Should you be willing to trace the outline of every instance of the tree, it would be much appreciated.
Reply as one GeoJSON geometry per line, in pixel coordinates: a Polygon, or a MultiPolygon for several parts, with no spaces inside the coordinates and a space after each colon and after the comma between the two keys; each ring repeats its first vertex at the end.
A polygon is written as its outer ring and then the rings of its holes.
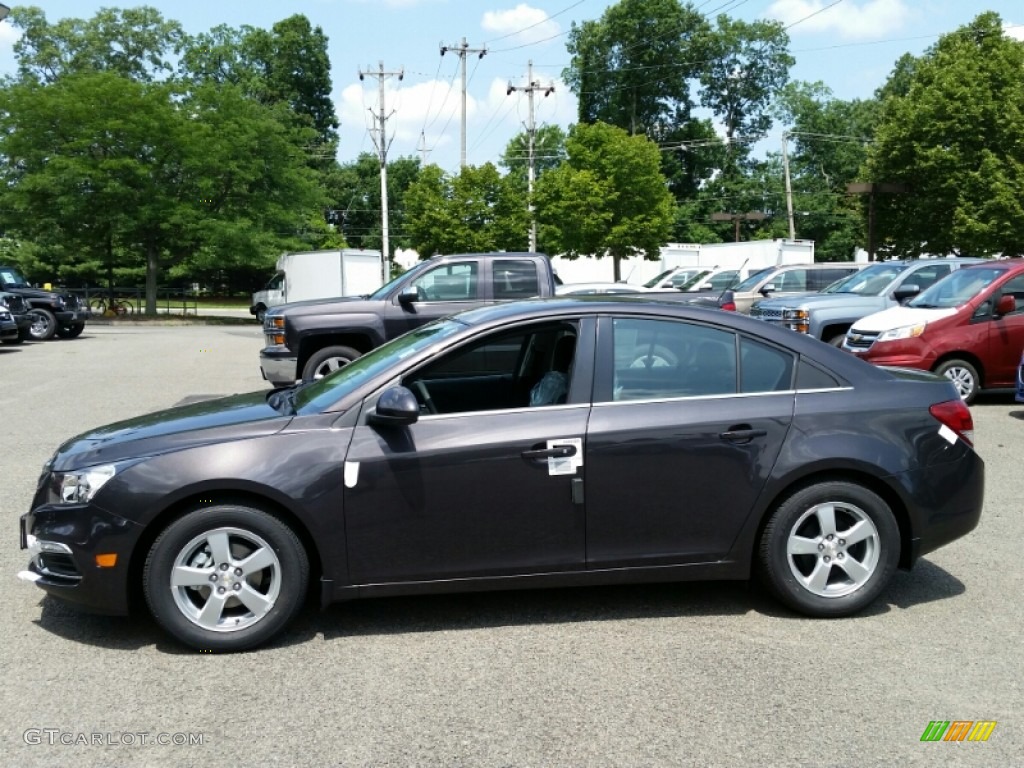
{"type": "Polygon", "coordinates": [[[605,11],[600,20],[571,25],[567,47],[572,59],[562,77],[579,101],[579,118],[582,123],[604,122],[625,129],[631,134],[644,133],[656,123],[681,115],[686,119],[693,105],[689,81],[697,77],[706,58],[707,21],[688,3],[684,5],[678,0],[621,0],[605,11]]]}
{"type": "Polygon", "coordinates": [[[510,174],[502,178],[494,164],[488,163],[482,166],[464,166],[456,176],[447,174],[435,165],[428,165],[405,193],[406,232],[410,246],[424,258],[440,253],[483,252],[500,250],[523,251],[527,246],[529,224],[524,184],[510,174]]]}
{"type": "Polygon", "coordinates": [[[884,250],[903,257],[922,254],[1019,255],[1024,253],[1024,141],[1024,77],[1024,44],[1005,36],[999,15],[985,12],[963,28],[944,36],[911,66],[903,66],[898,74],[905,80],[882,105],[882,115],[865,169],[866,178],[874,182],[905,184],[905,194],[880,195],[876,197],[877,224],[884,250]]]}
{"type": "Polygon", "coordinates": [[[572,258],[592,254],[598,257],[611,255],[614,260],[614,279],[620,279],[620,258],[641,254],[650,259],[659,258],[661,245],[667,241],[673,223],[673,202],[660,169],[660,154],[657,146],[643,136],[630,136],[622,129],[600,122],[592,125],[578,124],[571,130],[566,143],[568,159],[563,165],[546,173],[536,184],[534,200],[541,242],[547,250],[572,258]]]}
{"type": "Polygon", "coordinates": [[[156,292],[161,269],[186,259],[214,261],[222,266],[251,260],[299,241],[303,211],[323,207],[321,191],[301,149],[310,136],[287,126],[287,121],[230,86],[206,86],[184,94],[168,83],[136,82],[111,71],[64,75],[49,85],[31,79],[0,90],[0,175],[5,191],[4,228],[40,243],[58,245],[78,258],[103,263],[108,270],[129,260],[145,263],[147,312],[155,313],[156,292]]]}
{"type": "Polygon", "coordinates": [[[148,82],[163,78],[173,72],[172,58],[180,52],[186,35],[178,22],[165,20],[156,9],[148,7],[125,9],[102,8],[91,20],[65,19],[53,24],[47,22],[43,11],[35,6],[16,7],[11,14],[11,23],[23,32],[14,46],[20,79],[51,83],[68,74],[103,71],[116,73],[135,81],[148,82]]]}
{"type": "MultiPolygon", "coordinates": [[[[534,140],[535,176],[539,177],[544,172],[558,166],[564,160],[566,133],[559,125],[545,124],[536,129],[534,140]]],[[[529,136],[527,132],[521,132],[513,137],[507,145],[500,164],[511,173],[525,180],[528,176],[529,152],[529,136]]]]}
{"type": "MultiPolygon", "coordinates": [[[[355,160],[341,165],[337,172],[328,177],[326,182],[331,201],[331,208],[346,239],[352,247],[380,249],[382,245],[381,216],[380,161],[376,154],[362,153],[355,160]]],[[[389,161],[387,167],[390,240],[401,248],[410,247],[405,231],[405,194],[409,187],[420,175],[420,160],[411,155],[389,161]]]]}

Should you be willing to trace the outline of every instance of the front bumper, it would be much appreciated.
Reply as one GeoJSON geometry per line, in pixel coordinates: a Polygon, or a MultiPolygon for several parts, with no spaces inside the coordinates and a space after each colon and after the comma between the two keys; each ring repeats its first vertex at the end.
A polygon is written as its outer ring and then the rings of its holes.
{"type": "Polygon", "coordinates": [[[27,569],[18,574],[23,580],[31,581],[52,596],[73,603],[93,612],[114,615],[127,615],[129,608],[128,572],[132,553],[143,527],[91,504],[75,505],[45,504],[20,517],[20,546],[31,555],[27,569]],[[104,568],[97,564],[97,555],[116,555],[116,564],[104,568]]]}
{"type": "Polygon", "coordinates": [[[292,386],[298,379],[297,358],[289,349],[281,347],[266,347],[260,351],[260,365],[262,377],[275,386],[292,386]]]}
{"type": "Polygon", "coordinates": [[[75,310],[67,310],[53,312],[60,326],[69,326],[74,324],[83,323],[89,319],[91,314],[88,309],[79,309],[75,310]]]}
{"type": "Polygon", "coordinates": [[[18,324],[10,323],[12,324],[4,324],[0,329],[0,340],[9,340],[18,338],[19,332],[18,324]]]}

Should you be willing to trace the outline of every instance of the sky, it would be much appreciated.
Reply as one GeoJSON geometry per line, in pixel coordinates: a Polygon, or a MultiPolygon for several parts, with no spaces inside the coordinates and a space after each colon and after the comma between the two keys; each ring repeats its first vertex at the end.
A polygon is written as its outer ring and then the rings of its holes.
{"type": "MultiPolygon", "coordinates": [[[[526,86],[529,61],[533,64],[534,80],[553,89],[549,96],[535,95],[536,124],[553,123],[567,128],[576,118],[576,100],[559,78],[570,59],[565,45],[572,23],[599,18],[610,4],[607,0],[291,0],[285,4],[258,0],[150,0],[146,2],[38,0],[51,23],[67,17],[90,18],[99,8],[150,5],[194,34],[219,25],[269,27],[296,12],[305,15],[329,37],[334,104],[341,123],[339,161],[351,161],[361,152],[377,152],[369,131],[371,113],[379,110],[379,79],[359,72],[403,73],[385,77],[384,109],[387,116],[388,158],[416,155],[449,171],[458,171],[461,153],[461,58],[450,50],[463,44],[487,52],[467,54],[466,161],[473,165],[499,161],[509,140],[524,129],[528,118],[527,94],[508,91],[508,86],[526,86]]],[[[884,81],[903,53],[919,54],[940,37],[988,10],[1000,13],[1008,34],[1024,41],[1024,3],[1019,0],[718,0],[693,0],[694,7],[711,18],[722,12],[743,20],[774,19],[789,27],[790,49],[796,60],[790,79],[824,82],[840,99],[869,97],[884,81]]],[[[0,23],[0,74],[14,72],[13,46],[18,32],[7,20],[0,23]]],[[[759,145],[771,149],[780,144],[781,125],[759,145]]]]}

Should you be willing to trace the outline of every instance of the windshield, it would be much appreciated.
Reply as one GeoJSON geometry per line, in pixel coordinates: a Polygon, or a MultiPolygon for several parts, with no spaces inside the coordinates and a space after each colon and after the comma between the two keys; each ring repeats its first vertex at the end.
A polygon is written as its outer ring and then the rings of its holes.
{"type": "Polygon", "coordinates": [[[918,308],[954,308],[966,303],[977,295],[1005,272],[999,269],[988,267],[975,267],[958,270],[937,282],[910,301],[907,306],[918,308]]]}
{"type": "Polygon", "coordinates": [[[9,268],[0,269],[0,284],[6,287],[28,287],[24,279],[16,270],[9,268]]]}
{"type": "Polygon", "coordinates": [[[686,291],[697,284],[711,273],[711,270],[701,270],[694,275],[685,282],[677,286],[681,291],[686,291]]]}
{"type": "Polygon", "coordinates": [[[736,292],[749,292],[755,290],[759,283],[760,283],[766,278],[770,279],[781,270],[774,271],[773,274],[768,274],[769,269],[762,269],[751,273],[747,278],[736,285],[733,290],[736,292]]]}
{"type": "Polygon", "coordinates": [[[656,287],[660,282],[668,277],[674,270],[670,269],[662,272],[652,279],[642,285],[647,288],[652,288],[656,287]]]}
{"type": "Polygon", "coordinates": [[[429,261],[424,261],[391,280],[373,293],[368,298],[371,300],[384,300],[397,283],[409,276],[423,271],[432,263],[429,261]]]}
{"type": "Polygon", "coordinates": [[[870,266],[834,282],[825,288],[821,293],[830,293],[855,294],[865,296],[876,296],[882,294],[897,276],[909,268],[910,264],[899,262],[886,262],[870,266]]]}
{"type": "Polygon", "coordinates": [[[453,320],[440,320],[407,333],[358,358],[347,365],[320,379],[302,386],[295,392],[295,409],[297,413],[306,415],[321,412],[367,381],[423,349],[465,328],[466,324],[453,320]]]}

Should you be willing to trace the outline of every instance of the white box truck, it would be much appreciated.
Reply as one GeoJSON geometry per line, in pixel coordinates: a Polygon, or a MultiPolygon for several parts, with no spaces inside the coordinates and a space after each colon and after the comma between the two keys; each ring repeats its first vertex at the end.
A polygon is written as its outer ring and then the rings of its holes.
{"type": "Polygon", "coordinates": [[[301,301],[367,295],[383,285],[383,265],[380,251],[363,249],[328,250],[284,253],[278,259],[275,273],[264,289],[253,294],[250,311],[261,323],[267,309],[276,305],[301,301]]]}

